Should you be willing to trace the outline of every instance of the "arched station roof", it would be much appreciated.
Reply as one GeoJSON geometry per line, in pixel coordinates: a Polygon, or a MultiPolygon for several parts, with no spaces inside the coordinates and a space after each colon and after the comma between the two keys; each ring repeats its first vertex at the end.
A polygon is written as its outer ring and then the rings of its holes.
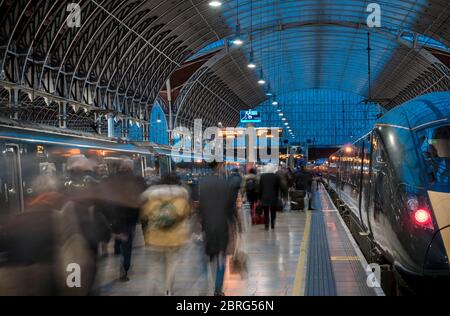
{"type": "Polygon", "coordinates": [[[25,0],[2,0],[0,4],[0,116],[12,113],[19,118],[49,122],[58,120],[58,105],[69,104],[69,126],[88,126],[100,117],[110,115],[146,122],[150,119],[151,108],[168,79],[205,48],[213,46],[214,51],[206,64],[194,72],[179,93],[183,101],[174,100],[173,116],[192,125],[193,112],[209,124],[220,122],[230,125],[238,124],[238,110],[255,106],[265,100],[264,90],[270,87],[255,84],[261,72],[275,94],[312,89],[334,89],[356,93],[391,108],[418,95],[434,91],[449,90],[448,48],[450,44],[450,3],[446,0],[380,0],[382,28],[368,28],[366,24],[368,0],[283,0],[224,0],[219,8],[210,7],[207,0],[156,1],[126,0],[86,0],[72,1],[80,6],[80,25],[73,26],[68,21],[67,1],[25,0]],[[237,23],[245,42],[241,48],[231,47],[227,44],[234,38],[237,23]],[[372,88],[369,93],[368,59],[367,55],[368,35],[370,32],[372,88]],[[251,72],[246,66],[252,50],[258,68],[251,72]]]}
{"type": "Polygon", "coordinates": [[[364,96],[382,100],[389,109],[405,99],[399,96],[406,89],[410,89],[418,78],[425,76],[423,92],[445,90],[450,87],[450,76],[433,63],[441,63],[426,49],[429,44],[440,43],[442,49],[450,48],[450,2],[443,0],[402,0],[376,1],[348,0],[341,1],[329,0],[280,1],[272,0],[236,0],[225,1],[221,10],[225,20],[230,27],[237,26],[245,42],[244,47],[249,57],[253,54],[255,62],[273,92],[279,94],[308,89],[336,89],[356,93],[364,96]],[[372,28],[367,25],[368,7],[371,2],[380,5],[381,27],[372,28]],[[368,40],[370,36],[370,54],[372,93],[369,93],[368,58],[368,40]],[[411,37],[415,43],[411,43],[406,35],[411,37]],[[427,89],[435,83],[435,88],[427,89]]]}

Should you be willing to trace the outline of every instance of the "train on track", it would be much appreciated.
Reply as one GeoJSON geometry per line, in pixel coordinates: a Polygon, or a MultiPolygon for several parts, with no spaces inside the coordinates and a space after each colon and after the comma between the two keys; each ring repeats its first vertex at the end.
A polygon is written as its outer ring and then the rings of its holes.
{"type": "Polygon", "coordinates": [[[433,290],[449,291],[450,285],[450,92],[424,95],[393,109],[377,121],[372,131],[355,142],[344,146],[329,158],[325,170],[326,183],[346,215],[346,219],[353,234],[370,262],[377,262],[395,273],[396,279],[394,292],[408,292],[419,293],[433,290]]]}
{"type": "MultiPolygon", "coordinates": [[[[0,123],[0,218],[13,213],[27,211],[27,201],[32,199],[36,194],[37,179],[41,176],[55,176],[64,181],[68,181],[69,175],[67,167],[70,158],[79,155],[96,162],[95,177],[102,178],[114,173],[120,160],[131,158],[134,162],[134,174],[146,177],[152,175],[162,175],[175,171],[189,185],[195,186],[199,179],[211,172],[204,160],[200,161],[194,159],[193,153],[174,152],[171,147],[148,142],[144,143],[135,143],[117,139],[111,139],[97,135],[73,131],[1,118],[0,123]]],[[[228,168],[241,168],[243,164],[233,160],[225,158],[228,168]]]]}

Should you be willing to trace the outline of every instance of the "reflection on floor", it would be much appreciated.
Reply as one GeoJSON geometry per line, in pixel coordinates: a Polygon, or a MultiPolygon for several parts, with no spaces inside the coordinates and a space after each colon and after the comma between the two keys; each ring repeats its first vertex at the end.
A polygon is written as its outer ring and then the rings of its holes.
{"type": "MultiPolygon", "coordinates": [[[[226,296],[286,296],[294,295],[325,296],[330,295],[346,296],[350,295],[361,296],[383,295],[381,289],[368,287],[367,282],[368,275],[366,271],[367,264],[323,186],[314,186],[312,207],[316,210],[308,212],[279,212],[275,230],[266,231],[263,225],[251,226],[248,207],[244,207],[242,216],[245,220],[242,246],[249,258],[249,275],[244,279],[238,274],[226,272],[224,288],[226,296]]],[[[161,257],[145,248],[141,231],[137,229],[129,282],[123,283],[119,282],[119,259],[111,256],[101,259],[96,290],[97,295],[164,295],[165,289],[157,287],[163,286],[162,271],[158,271],[155,264],[161,257]]],[[[183,249],[180,262],[176,269],[174,295],[179,296],[204,296],[213,294],[213,290],[208,281],[208,266],[204,251],[204,243],[193,236],[192,241],[183,249]]],[[[198,227],[198,222],[193,218],[193,227],[198,227]]]]}
{"type": "MultiPolygon", "coordinates": [[[[245,232],[243,236],[242,246],[249,257],[249,273],[247,278],[242,279],[240,275],[226,272],[224,288],[226,296],[278,296],[291,295],[295,277],[300,247],[302,241],[306,215],[302,212],[290,212],[278,213],[277,225],[274,231],[266,231],[263,225],[252,226],[249,222],[248,208],[245,208],[243,217],[247,219],[245,232]]],[[[152,262],[158,259],[143,246],[142,233],[137,229],[131,269],[129,276],[131,281],[123,283],[118,280],[119,272],[119,258],[111,256],[101,259],[96,290],[97,295],[124,295],[128,296],[157,295],[163,295],[163,291],[154,288],[158,285],[159,272],[152,268],[152,262]]],[[[203,253],[204,247],[203,242],[194,240],[184,248],[181,262],[176,270],[174,296],[197,296],[212,295],[212,290],[208,289],[207,266],[206,258],[203,253]]]]}

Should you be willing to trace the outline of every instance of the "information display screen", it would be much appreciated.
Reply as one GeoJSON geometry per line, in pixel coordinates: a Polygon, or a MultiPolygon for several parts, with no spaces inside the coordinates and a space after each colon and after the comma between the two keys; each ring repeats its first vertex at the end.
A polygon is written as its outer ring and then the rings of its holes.
{"type": "Polygon", "coordinates": [[[241,111],[240,113],[241,123],[260,123],[261,121],[261,116],[259,111],[252,110],[248,110],[246,111],[241,111]]]}

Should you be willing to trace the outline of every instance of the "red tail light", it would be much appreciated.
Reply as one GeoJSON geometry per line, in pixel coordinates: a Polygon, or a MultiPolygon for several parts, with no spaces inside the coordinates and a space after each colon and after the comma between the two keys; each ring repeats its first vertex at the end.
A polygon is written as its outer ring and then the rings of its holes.
{"type": "Polygon", "coordinates": [[[417,224],[421,225],[426,226],[431,223],[431,216],[428,210],[422,209],[420,209],[414,212],[414,218],[417,224]]]}

